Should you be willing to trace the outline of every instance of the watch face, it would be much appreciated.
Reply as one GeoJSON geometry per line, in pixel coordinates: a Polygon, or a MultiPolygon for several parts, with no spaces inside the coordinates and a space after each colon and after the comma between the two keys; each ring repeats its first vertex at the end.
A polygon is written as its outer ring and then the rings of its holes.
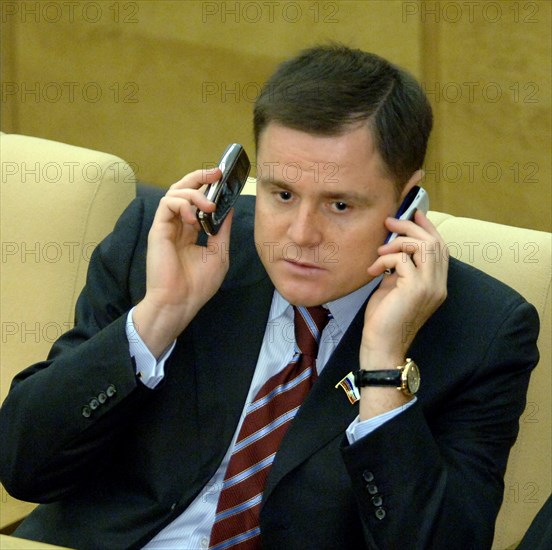
{"type": "Polygon", "coordinates": [[[407,389],[411,394],[415,394],[418,390],[420,386],[420,376],[419,371],[417,367],[414,363],[409,363],[406,368],[406,375],[407,389]]]}

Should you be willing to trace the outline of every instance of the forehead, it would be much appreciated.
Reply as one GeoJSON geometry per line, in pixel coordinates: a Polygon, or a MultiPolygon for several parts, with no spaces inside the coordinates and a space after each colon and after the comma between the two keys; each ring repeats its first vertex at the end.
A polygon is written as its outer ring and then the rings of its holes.
{"type": "Polygon", "coordinates": [[[371,187],[378,184],[393,186],[393,182],[386,176],[383,162],[375,146],[371,132],[366,124],[359,125],[339,135],[333,136],[323,136],[311,134],[279,125],[271,122],[260,136],[257,157],[257,178],[261,183],[270,182],[280,182],[291,184],[312,181],[325,188],[338,186],[371,187]]]}

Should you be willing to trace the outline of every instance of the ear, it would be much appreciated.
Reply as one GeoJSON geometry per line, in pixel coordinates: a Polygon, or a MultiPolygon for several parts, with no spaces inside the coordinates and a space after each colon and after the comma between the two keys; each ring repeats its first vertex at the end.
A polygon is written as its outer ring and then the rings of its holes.
{"type": "Polygon", "coordinates": [[[401,193],[400,198],[400,202],[404,199],[408,193],[414,186],[419,185],[425,174],[424,170],[418,168],[412,175],[404,187],[401,193]]]}

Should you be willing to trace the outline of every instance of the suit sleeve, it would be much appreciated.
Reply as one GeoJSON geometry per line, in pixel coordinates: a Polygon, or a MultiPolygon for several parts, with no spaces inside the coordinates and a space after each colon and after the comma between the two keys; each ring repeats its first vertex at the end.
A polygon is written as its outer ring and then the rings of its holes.
{"type": "MultiPolygon", "coordinates": [[[[490,548],[493,541],[494,525],[502,500],[504,488],[503,479],[509,452],[517,436],[519,418],[525,407],[525,399],[530,373],[538,360],[536,345],[539,324],[535,309],[517,296],[507,307],[507,312],[491,331],[487,344],[478,356],[470,357],[469,343],[457,340],[457,350],[450,350],[450,356],[461,356],[465,345],[465,356],[474,364],[460,375],[451,374],[435,394],[426,399],[423,393],[413,406],[357,442],[342,448],[345,463],[351,477],[353,490],[362,521],[367,548],[384,550],[388,548],[417,549],[445,548],[449,549],[490,548]]],[[[441,369],[456,368],[444,355],[441,359],[441,369]]]]}
{"type": "MultiPolygon", "coordinates": [[[[1,481],[9,492],[19,499],[40,502],[53,501],[71,492],[83,478],[89,477],[97,469],[104,468],[109,458],[109,445],[125,427],[150,390],[137,382],[125,330],[126,314],[141,296],[130,294],[130,274],[133,263],[144,263],[135,256],[145,256],[145,244],[150,224],[144,224],[144,203],[138,198],[124,212],[111,234],[93,252],[85,286],[77,302],[74,328],[62,336],[53,346],[47,360],[31,366],[16,376],[0,412],[1,481]]],[[[134,273],[146,268],[138,265],[134,273]]]]}

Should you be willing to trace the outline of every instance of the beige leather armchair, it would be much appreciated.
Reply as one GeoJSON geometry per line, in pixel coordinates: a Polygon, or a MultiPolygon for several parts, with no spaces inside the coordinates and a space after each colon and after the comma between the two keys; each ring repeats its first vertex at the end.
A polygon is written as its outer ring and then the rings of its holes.
{"type": "MultiPolygon", "coordinates": [[[[0,133],[1,188],[1,202],[0,206],[2,257],[1,298],[0,306],[2,340],[1,345],[0,400],[5,399],[12,377],[30,364],[45,358],[54,340],[72,325],[74,304],[84,282],[90,256],[95,245],[110,232],[116,220],[135,195],[135,177],[127,163],[112,155],[39,138],[0,133]]],[[[16,501],[1,487],[0,530],[26,516],[34,505],[16,501]]]]}

